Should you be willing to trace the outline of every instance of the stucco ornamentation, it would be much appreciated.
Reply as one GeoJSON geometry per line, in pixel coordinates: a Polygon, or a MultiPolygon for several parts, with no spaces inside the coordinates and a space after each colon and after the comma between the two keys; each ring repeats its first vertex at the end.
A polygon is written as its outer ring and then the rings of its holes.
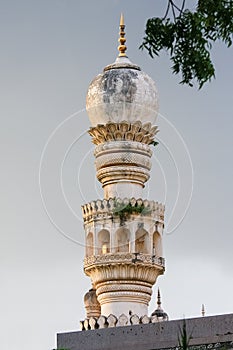
{"type": "Polygon", "coordinates": [[[99,123],[96,127],[91,127],[88,132],[92,137],[92,142],[96,145],[102,144],[106,142],[113,141],[133,141],[140,142],[146,144],[151,144],[154,140],[155,136],[159,131],[157,126],[152,126],[150,122],[142,124],[140,120],[132,123],[126,121],[122,121],[121,123],[110,122],[104,125],[99,123]]]}
{"type": "MultiPolygon", "coordinates": [[[[114,263],[132,263],[133,259],[135,259],[135,254],[133,253],[114,253],[112,254],[108,254],[93,256],[89,256],[84,259],[84,268],[87,268],[93,265],[99,265],[106,264],[106,265],[114,263]]],[[[142,264],[144,265],[148,264],[149,266],[154,265],[159,265],[163,267],[165,266],[165,262],[164,258],[160,257],[155,257],[151,255],[147,254],[140,254],[138,261],[136,264],[138,269],[138,267],[142,264]]]]}

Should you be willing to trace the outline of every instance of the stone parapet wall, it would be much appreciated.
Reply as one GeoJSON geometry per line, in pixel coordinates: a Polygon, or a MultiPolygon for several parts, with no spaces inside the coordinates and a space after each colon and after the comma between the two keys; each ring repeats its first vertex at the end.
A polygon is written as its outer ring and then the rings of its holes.
{"type": "MultiPolygon", "coordinates": [[[[59,334],[57,336],[57,347],[72,350],[120,350],[124,349],[131,350],[139,350],[179,349],[178,342],[179,331],[183,324],[183,320],[175,320],[173,321],[132,325],[125,327],[118,327],[74,332],[59,334]]],[[[233,314],[186,319],[187,332],[191,337],[189,345],[194,349],[201,350],[221,348],[222,349],[232,349],[233,335],[233,314]]]]}
{"type": "Polygon", "coordinates": [[[89,319],[85,319],[84,321],[80,321],[80,327],[82,331],[86,331],[90,330],[108,328],[126,326],[142,324],[147,324],[151,323],[164,322],[164,321],[163,317],[159,317],[155,316],[149,317],[146,315],[140,318],[137,314],[129,316],[127,316],[123,314],[118,317],[114,316],[115,315],[110,315],[106,317],[102,315],[98,318],[94,317],[92,317],[89,319]]]}
{"type": "MultiPolygon", "coordinates": [[[[132,198],[128,199],[128,198],[121,199],[121,198],[112,198],[108,199],[100,200],[93,201],[89,203],[82,206],[82,210],[84,223],[97,218],[111,217],[115,215],[116,217],[121,211],[121,207],[123,211],[128,206],[136,210],[134,215],[138,215],[138,209],[143,207],[142,211],[139,214],[142,216],[147,216],[152,217],[159,222],[163,222],[164,218],[164,212],[165,208],[163,204],[153,201],[132,198]]],[[[133,213],[133,209],[130,211],[133,213]]]]}

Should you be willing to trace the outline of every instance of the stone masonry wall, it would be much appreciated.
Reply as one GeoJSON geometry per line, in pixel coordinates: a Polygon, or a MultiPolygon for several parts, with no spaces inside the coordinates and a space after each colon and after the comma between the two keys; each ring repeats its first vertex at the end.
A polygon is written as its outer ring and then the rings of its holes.
{"type": "MultiPolygon", "coordinates": [[[[176,320],[174,321],[166,321],[152,324],[138,325],[92,330],[83,332],[81,331],[66,333],[57,334],[57,349],[78,350],[136,350],[169,349],[178,347],[178,342],[179,330],[183,325],[183,320],[176,320]]],[[[186,319],[187,335],[191,335],[190,346],[194,346],[203,345],[198,349],[233,349],[233,314],[188,319],[186,319]]]]}

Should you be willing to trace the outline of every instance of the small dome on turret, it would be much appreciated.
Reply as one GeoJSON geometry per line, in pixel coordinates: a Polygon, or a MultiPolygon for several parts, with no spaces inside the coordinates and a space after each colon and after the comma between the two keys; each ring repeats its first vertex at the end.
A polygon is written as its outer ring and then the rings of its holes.
{"type": "Polygon", "coordinates": [[[84,303],[86,311],[87,318],[94,317],[99,317],[101,312],[101,308],[99,303],[97,299],[96,290],[93,288],[92,287],[84,296],[84,303]]]}
{"type": "Polygon", "coordinates": [[[161,306],[161,300],[160,291],[158,288],[157,301],[157,307],[155,311],[150,315],[153,317],[157,317],[158,322],[161,321],[167,321],[168,319],[168,314],[165,312],[164,311],[161,306]]]}
{"type": "Polygon", "coordinates": [[[158,111],[158,96],[157,89],[153,80],[136,65],[129,60],[125,53],[126,50],[124,34],[124,26],[123,18],[121,18],[120,27],[120,36],[119,40],[121,44],[117,49],[121,52],[114,63],[104,68],[103,72],[93,79],[88,89],[86,100],[86,108],[92,126],[94,127],[98,124],[105,124],[109,122],[118,123],[124,121],[131,123],[139,120],[143,123],[150,122],[154,125],[158,111]]]}

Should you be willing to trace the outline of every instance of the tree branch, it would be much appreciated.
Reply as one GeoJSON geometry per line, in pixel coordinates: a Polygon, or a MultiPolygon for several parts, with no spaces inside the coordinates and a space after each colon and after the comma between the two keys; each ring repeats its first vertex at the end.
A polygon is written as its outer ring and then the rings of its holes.
{"type": "Polygon", "coordinates": [[[172,8],[173,18],[174,16],[174,22],[176,22],[176,17],[175,10],[176,6],[174,4],[172,0],[169,0],[171,4],[172,8]]]}
{"type": "Polygon", "coordinates": [[[233,0],[198,0],[198,5],[195,10],[186,9],[187,0],[167,0],[165,14],[163,18],[156,17],[148,19],[146,26],[145,36],[140,49],[146,49],[151,57],[159,56],[160,51],[164,50],[169,53],[172,64],[172,71],[176,74],[181,74],[182,78],[180,83],[192,86],[194,81],[198,83],[200,88],[208,81],[215,77],[215,71],[214,66],[211,60],[210,52],[213,43],[219,40],[226,44],[229,48],[233,43],[233,24],[232,20],[233,16],[233,0]]]}
{"type": "Polygon", "coordinates": [[[174,0],[168,0],[167,7],[164,15],[162,19],[163,20],[165,20],[167,18],[170,8],[172,9],[173,19],[174,17],[174,22],[175,22],[178,16],[176,15],[176,11],[180,12],[179,13],[179,17],[182,14],[185,6],[186,0],[183,0],[182,5],[181,7],[178,7],[176,3],[175,4],[174,0]]]}
{"type": "Polygon", "coordinates": [[[168,14],[170,7],[170,0],[168,0],[167,8],[164,16],[162,19],[163,20],[165,20],[168,14]]]}
{"type": "Polygon", "coordinates": [[[186,0],[183,0],[183,2],[181,8],[181,14],[183,12],[186,0]]]}
{"type": "MultiPolygon", "coordinates": [[[[183,10],[182,11],[182,7],[180,8],[175,4],[173,0],[169,0],[169,1],[173,7],[177,9],[180,13],[181,14],[183,10]]],[[[182,6],[184,5],[183,3],[182,6]]],[[[184,1],[185,3],[185,0],[184,1]]]]}

